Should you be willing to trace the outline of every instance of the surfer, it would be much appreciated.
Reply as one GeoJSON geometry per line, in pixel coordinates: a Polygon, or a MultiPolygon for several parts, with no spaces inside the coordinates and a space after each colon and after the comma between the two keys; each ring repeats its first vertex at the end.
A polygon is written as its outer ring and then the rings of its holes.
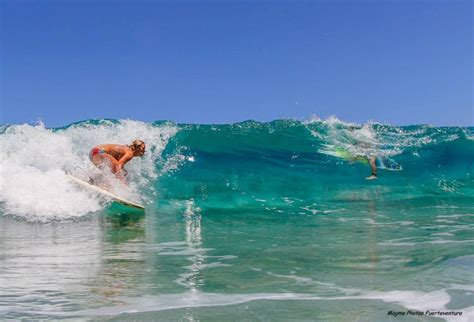
{"type": "Polygon", "coordinates": [[[89,155],[91,162],[100,169],[108,168],[115,176],[123,182],[125,182],[125,177],[127,173],[125,169],[123,169],[124,165],[134,157],[142,157],[145,152],[145,143],[140,140],[135,140],[129,145],[108,144],[98,145],[92,148],[89,155]]]}

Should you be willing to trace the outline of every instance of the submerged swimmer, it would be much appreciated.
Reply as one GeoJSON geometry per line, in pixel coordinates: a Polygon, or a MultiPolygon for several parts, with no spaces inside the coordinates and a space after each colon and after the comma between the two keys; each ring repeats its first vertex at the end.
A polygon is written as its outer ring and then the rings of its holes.
{"type": "Polygon", "coordinates": [[[383,145],[376,140],[375,134],[365,127],[361,128],[354,126],[349,126],[342,136],[337,138],[332,144],[324,144],[322,148],[318,150],[318,152],[345,160],[351,162],[360,162],[368,164],[371,169],[371,174],[365,178],[368,180],[372,180],[377,179],[377,170],[382,169],[390,171],[402,171],[402,166],[392,159],[387,156],[387,151],[383,149],[383,145]]]}
{"type": "Polygon", "coordinates": [[[134,157],[142,157],[145,152],[145,143],[140,140],[135,140],[129,145],[108,144],[98,145],[92,148],[89,155],[90,159],[94,165],[100,169],[108,168],[118,179],[125,183],[125,177],[127,173],[125,169],[123,169],[124,165],[134,157]]]}

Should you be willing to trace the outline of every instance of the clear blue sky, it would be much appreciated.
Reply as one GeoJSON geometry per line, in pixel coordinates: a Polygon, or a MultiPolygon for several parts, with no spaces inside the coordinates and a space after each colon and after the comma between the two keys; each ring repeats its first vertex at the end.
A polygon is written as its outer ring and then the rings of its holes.
{"type": "Polygon", "coordinates": [[[313,115],[324,117],[335,115],[344,120],[359,122],[373,120],[395,124],[473,125],[473,1],[219,1],[123,1],[105,0],[47,1],[1,0],[1,83],[1,124],[33,122],[40,118],[49,126],[54,127],[89,118],[129,118],[147,121],[160,120],[193,123],[226,123],[253,119],[263,121],[284,118],[308,119],[313,115]]]}

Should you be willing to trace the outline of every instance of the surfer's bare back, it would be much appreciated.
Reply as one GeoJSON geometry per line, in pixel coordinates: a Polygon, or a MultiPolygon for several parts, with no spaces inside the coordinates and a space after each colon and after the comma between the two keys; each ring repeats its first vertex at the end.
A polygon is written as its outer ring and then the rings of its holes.
{"type": "Polygon", "coordinates": [[[101,169],[107,168],[119,179],[124,182],[125,180],[126,171],[123,169],[124,165],[134,157],[140,157],[144,155],[145,151],[145,143],[140,140],[135,140],[129,145],[108,144],[98,145],[92,148],[89,155],[90,159],[94,165],[101,169]]]}

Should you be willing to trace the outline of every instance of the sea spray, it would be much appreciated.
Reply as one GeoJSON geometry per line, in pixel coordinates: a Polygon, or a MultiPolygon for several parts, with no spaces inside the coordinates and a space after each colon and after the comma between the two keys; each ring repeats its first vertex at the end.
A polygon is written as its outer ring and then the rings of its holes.
{"type": "Polygon", "coordinates": [[[86,177],[98,171],[91,163],[88,157],[90,149],[95,145],[107,143],[128,144],[133,140],[139,138],[147,142],[147,154],[142,158],[133,159],[126,167],[130,177],[129,186],[117,185],[114,191],[127,197],[140,198],[139,190],[146,190],[149,183],[154,181],[158,175],[156,165],[168,140],[176,133],[177,128],[170,123],[159,127],[141,122],[128,120],[118,121],[100,120],[76,123],[66,127],[57,129],[47,129],[41,124],[34,126],[26,125],[13,125],[6,128],[0,136],[0,143],[3,151],[0,157],[1,189],[0,199],[4,213],[36,221],[60,220],[83,216],[101,209],[106,204],[95,195],[76,186],[65,175],[65,171],[86,177]]]}

